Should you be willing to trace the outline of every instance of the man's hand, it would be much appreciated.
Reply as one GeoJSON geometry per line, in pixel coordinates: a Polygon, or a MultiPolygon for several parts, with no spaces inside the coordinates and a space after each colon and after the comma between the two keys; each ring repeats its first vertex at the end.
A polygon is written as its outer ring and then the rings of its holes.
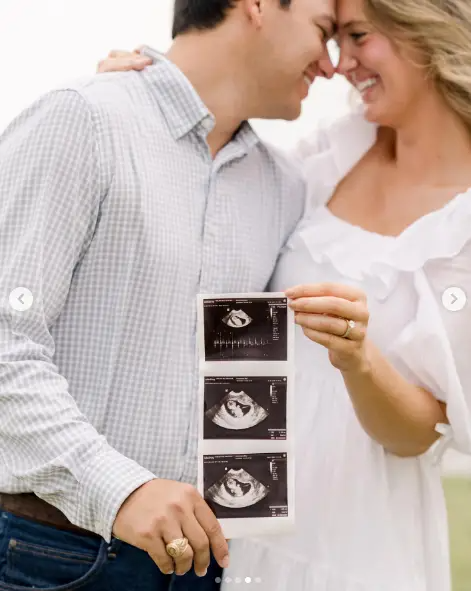
{"type": "Polygon", "coordinates": [[[140,53],[141,48],[139,47],[132,52],[116,50],[112,50],[105,59],[100,61],[97,66],[97,73],[101,73],[117,71],[142,70],[153,63],[152,59],[142,55],[140,53]]]}
{"type": "Polygon", "coordinates": [[[193,562],[197,576],[204,576],[209,565],[211,548],[219,565],[224,568],[228,568],[228,546],[215,515],[195,488],[190,485],[170,480],[156,479],[145,484],[131,494],[118,512],[113,529],[113,534],[120,539],[147,552],[164,574],[174,573],[181,575],[189,571],[193,562]],[[166,545],[176,539],[184,537],[188,539],[189,545],[184,555],[174,561],[166,552],[166,545]]]}

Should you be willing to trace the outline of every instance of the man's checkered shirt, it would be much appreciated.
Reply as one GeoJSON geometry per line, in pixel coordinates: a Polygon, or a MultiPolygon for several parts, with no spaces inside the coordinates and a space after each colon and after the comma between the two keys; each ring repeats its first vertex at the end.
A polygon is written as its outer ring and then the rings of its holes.
{"type": "Polygon", "coordinates": [[[195,334],[197,293],[262,291],[266,288],[280,250],[301,216],[304,205],[304,183],[290,164],[259,140],[247,122],[213,160],[205,140],[215,121],[184,75],[163,57],[143,72],[103,74],[47,93],[16,118],[0,138],[0,492],[34,492],[63,511],[73,523],[110,539],[113,521],[121,504],[132,491],[155,476],[196,483],[197,421],[197,378],[195,334]],[[9,293],[18,286],[30,289],[35,301],[30,309],[21,313],[9,307],[9,293]]]}

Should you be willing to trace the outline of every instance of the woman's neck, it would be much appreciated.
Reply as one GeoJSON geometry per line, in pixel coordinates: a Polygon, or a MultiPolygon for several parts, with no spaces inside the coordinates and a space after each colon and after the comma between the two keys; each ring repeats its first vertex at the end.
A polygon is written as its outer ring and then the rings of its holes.
{"type": "Polygon", "coordinates": [[[382,137],[389,149],[390,161],[400,171],[403,178],[409,178],[411,182],[436,186],[471,185],[471,134],[469,129],[463,122],[436,93],[431,93],[421,104],[414,108],[395,130],[381,130],[382,137]]]}

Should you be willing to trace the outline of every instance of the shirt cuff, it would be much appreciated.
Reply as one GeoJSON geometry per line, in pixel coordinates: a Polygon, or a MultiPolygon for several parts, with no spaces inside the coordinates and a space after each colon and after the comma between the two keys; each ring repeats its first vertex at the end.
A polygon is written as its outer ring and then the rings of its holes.
{"type": "Polygon", "coordinates": [[[113,525],[117,514],[122,505],[129,496],[142,485],[156,478],[154,474],[112,448],[108,448],[97,455],[94,460],[88,467],[81,480],[76,518],[73,523],[83,528],[96,533],[109,542],[111,541],[113,525]]]}

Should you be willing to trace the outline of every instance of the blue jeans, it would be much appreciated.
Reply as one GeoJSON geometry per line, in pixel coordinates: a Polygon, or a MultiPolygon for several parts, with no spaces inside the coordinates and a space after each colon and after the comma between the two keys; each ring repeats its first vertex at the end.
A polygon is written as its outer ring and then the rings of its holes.
{"type": "Polygon", "coordinates": [[[100,539],[67,532],[47,526],[0,511],[0,591],[21,591],[31,589],[41,589],[52,591],[218,591],[221,570],[213,558],[206,577],[200,578],[192,571],[183,576],[163,575],[145,552],[118,540],[113,540],[110,544],[100,539]]]}

